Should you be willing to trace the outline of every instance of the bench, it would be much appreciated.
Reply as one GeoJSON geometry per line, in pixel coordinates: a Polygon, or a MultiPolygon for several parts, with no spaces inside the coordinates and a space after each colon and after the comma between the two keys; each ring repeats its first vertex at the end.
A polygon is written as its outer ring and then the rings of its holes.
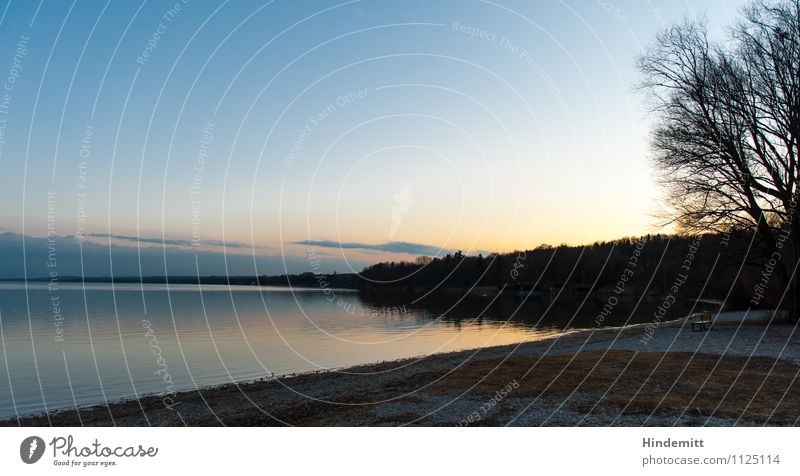
{"type": "Polygon", "coordinates": [[[707,330],[711,330],[713,328],[713,324],[710,313],[701,313],[696,319],[691,322],[691,328],[692,332],[699,332],[707,330]]]}

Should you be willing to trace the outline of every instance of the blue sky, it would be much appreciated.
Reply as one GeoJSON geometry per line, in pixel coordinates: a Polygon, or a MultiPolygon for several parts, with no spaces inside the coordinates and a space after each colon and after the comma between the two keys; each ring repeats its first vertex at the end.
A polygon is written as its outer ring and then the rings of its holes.
{"type": "MultiPolygon", "coordinates": [[[[12,2],[3,4],[0,25],[0,79],[16,78],[0,109],[1,147],[2,231],[31,236],[86,234],[85,239],[108,246],[129,247],[137,242],[118,237],[143,237],[143,245],[162,245],[192,251],[291,257],[290,271],[305,271],[309,249],[323,257],[324,269],[355,270],[367,263],[400,257],[409,250],[511,251],[544,243],[583,243],[656,231],[655,206],[658,197],[647,160],[648,117],[636,85],[635,58],[660,29],[685,17],[706,15],[714,33],[721,36],[743,2],[714,0],[686,2],[658,1],[273,1],[199,2],[70,1],[12,2]]],[[[282,260],[269,260],[264,273],[282,272],[282,260]]]]}

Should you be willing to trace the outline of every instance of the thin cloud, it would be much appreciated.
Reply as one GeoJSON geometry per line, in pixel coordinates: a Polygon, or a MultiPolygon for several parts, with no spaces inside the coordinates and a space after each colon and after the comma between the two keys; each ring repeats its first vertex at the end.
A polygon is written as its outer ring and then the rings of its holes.
{"type": "MultiPolygon", "coordinates": [[[[96,240],[78,241],[73,235],[50,237],[55,243],[56,255],[47,247],[52,246],[47,237],[23,235],[15,232],[0,233],[0,279],[48,278],[54,270],[50,265],[56,257],[58,276],[114,277],[157,276],[249,276],[312,272],[307,255],[298,253],[281,255],[261,254],[254,257],[249,253],[226,253],[219,251],[173,246],[149,246],[138,248],[127,243],[100,243],[96,240]]],[[[354,259],[354,263],[348,263],[339,256],[325,260],[315,271],[324,273],[349,270],[349,265],[356,269],[373,264],[372,260],[354,259]]]]}
{"type": "MultiPolygon", "coordinates": [[[[96,238],[109,238],[122,241],[127,241],[135,243],[141,243],[156,244],[174,246],[183,246],[187,247],[196,245],[191,240],[175,239],[169,239],[142,237],[103,233],[88,233],[84,235],[96,238]]],[[[263,249],[266,247],[248,243],[214,240],[200,240],[199,245],[218,247],[256,249],[263,249]]]]}
{"type": "Polygon", "coordinates": [[[436,256],[453,251],[434,246],[416,243],[394,241],[377,244],[372,244],[352,242],[341,242],[329,240],[303,240],[290,243],[292,244],[325,248],[356,249],[361,250],[417,255],[436,256]]]}

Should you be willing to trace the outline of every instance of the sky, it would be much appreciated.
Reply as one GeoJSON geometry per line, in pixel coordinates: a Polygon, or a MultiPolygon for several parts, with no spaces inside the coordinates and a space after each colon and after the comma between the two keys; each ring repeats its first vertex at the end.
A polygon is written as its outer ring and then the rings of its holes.
{"type": "MultiPolygon", "coordinates": [[[[653,119],[637,86],[636,58],[659,30],[687,18],[707,17],[712,33],[721,39],[744,2],[724,0],[672,1],[469,1],[196,1],[12,1],[1,4],[0,31],[0,185],[4,206],[0,208],[0,248],[19,263],[6,276],[46,274],[47,253],[64,256],[89,246],[86,259],[104,261],[97,271],[124,274],[236,274],[359,270],[369,263],[463,250],[470,253],[507,252],[543,244],[578,244],[661,231],[657,217],[659,192],[653,182],[647,141],[653,119]],[[138,257],[113,264],[115,254],[138,257]]],[[[80,274],[80,261],[59,266],[61,274],[80,274]]]]}

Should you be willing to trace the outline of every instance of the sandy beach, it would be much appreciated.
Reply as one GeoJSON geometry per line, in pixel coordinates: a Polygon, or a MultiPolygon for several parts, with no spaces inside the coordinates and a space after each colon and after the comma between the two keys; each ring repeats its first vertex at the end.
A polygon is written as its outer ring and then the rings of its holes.
{"type": "Polygon", "coordinates": [[[687,319],[661,324],[645,340],[645,326],[568,332],[553,338],[514,345],[456,352],[268,380],[229,384],[171,395],[167,406],[163,395],[152,395],[89,407],[2,421],[2,425],[175,426],[236,425],[364,426],[389,425],[458,426],[511,425],[670,426],[797,425],[800,421],[800,342],[795,324],[765,324],[758,319],[741,320],[736,313],[724,313],[711,331],[693,332],[687,319]]]}

